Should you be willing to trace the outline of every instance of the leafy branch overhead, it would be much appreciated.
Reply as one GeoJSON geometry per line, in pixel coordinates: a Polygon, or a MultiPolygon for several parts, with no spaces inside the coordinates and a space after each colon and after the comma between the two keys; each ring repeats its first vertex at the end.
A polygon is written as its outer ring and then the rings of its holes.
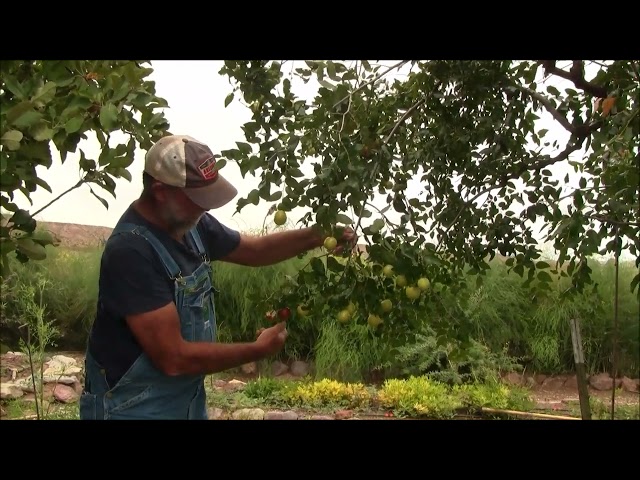
{"type": "MultiPolygon", "coordinates": [[[[367,62],[308,61],[298,68],[289,61],[227,61],[219,72],[229,78],[232,88],[224,104],[240,99],[253,110],[253,118],[242,126],[245,138],[223,154],[227,161],[236,161],[243,175],[258,175],[261,184],[237,203],[237,211],[262,201],[273,202],[284,212],[300,206],[311,210],[301,221],[327,228],[338,222],[358,226],[366,237],[370,259],[378,265],[392,264],[414,282],[424,274],[436,283],[459,289],[462,270],[481,275],[488,267],[487,260],[498,254],[507,257],[509,265],[530,284],[544,289],[553,275],[571,276],[576,292],[590,282],[589,258],[594,254],[628,251],[640,266],[638,225],[639,193],[640,80],[637,61],[589,62],[523,61],[402,61],[390,66],[367,62]],[[541,260],[541,250],[534,237],[540,230],[559,252],[555,266],[541,260]],[[308,99],[296,92],[316,81],[316,95],[308,99]],[[559,133],[550,138],[550,123],[559,127],[559,133]],[[389,217],[392,212],[400,219],[394,223],[389,217]],[[570,172],[557,177],[560,167],[570,172]],[[414,182],[420,188],[408,190],[414,182]]],[[[347,287],[342,273],[335,278],[335,292],[347,287]]],[[[638,288],[638,275],[630,288],[638,288]]]]}
{"type": "Polygon", "coordinates": [[[136,61],[78,61],[3,61],[0,66],[0,140],[2,147],[0,154],[0,206],[12,215],[3,219],[0,228],[0,255],[4,275],[8,266],[8,254],[14,252],[21,262],[46,258],[45,246],[58,243],[48,232],[37,232],[34,217],[60,198],[76,188],[87,185],[93,195],[108,209],[108,201],[95,191],[99,186],[115,198],[115,179],[122,178],[132,181],[128,168],[133,161],[136,147],[149,148],[153,142],[165,134],[169,125],[163,113],[156,110],[168,107],[167,101],[155,95],[155,83],[147,78],[153,70],[136,61]],[[39,187],[53,193],[49,185],[37,172],[36,167],[50,168],[53,163],[52,148],[56,148],[63,164],[72,153],[79,166],[79,178],[71,183],[70,188],[43,207],[31,212],[17,208],[14,195],[19,191],[31,202],[31,195],[39,187]],[[81,140],[90,139],[94,134],[102,151],[97,159],[89,158],[79,146],[81,140]],[[114,145],[110,135],[117,132],[129,136],[128,142],[114,145]]]}

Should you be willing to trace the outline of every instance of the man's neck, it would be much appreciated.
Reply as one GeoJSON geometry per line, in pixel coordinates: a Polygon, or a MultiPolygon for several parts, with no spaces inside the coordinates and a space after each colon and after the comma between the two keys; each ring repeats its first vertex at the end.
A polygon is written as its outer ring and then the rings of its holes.
{"type": "Polygon", "coordinates": [[[164,231],[173,238],[179,242],[183,243],[184,232],[177,232],[170,228],[162,218],[155,213],[157,211],[157,207],[147,200],[143,198],[139,198],[132,203],[132,208],[146,220],[158,228],[164,231]]]}

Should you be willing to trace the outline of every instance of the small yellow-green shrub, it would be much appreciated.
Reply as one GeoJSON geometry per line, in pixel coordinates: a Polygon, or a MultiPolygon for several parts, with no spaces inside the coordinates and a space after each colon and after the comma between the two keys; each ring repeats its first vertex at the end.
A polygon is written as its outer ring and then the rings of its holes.
{"type": "Polygon", "coordinates": [[[310,407],[336,405],[353,408],[367,405],[372,398],[371,394],[365,385],[358,383],[342,383],[335,380],[327,379],[323,379],[317,382],[301,383],[296,386],[283,392],[285,400],[294,405],[305,405],[310,407]]]}

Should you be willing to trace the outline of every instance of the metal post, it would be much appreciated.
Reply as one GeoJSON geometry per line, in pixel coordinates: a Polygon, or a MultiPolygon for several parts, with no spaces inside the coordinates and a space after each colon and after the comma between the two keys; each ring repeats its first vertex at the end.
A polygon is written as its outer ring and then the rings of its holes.
{"type": "Polygon", "coordinates": [[[583,420],[591,420],[591,415],[585,368],[584,363],[584,356],[582,347],[582,343],[578,319],[574,318],[570,320],[572,341],[578,388],[581,414],[583,420]]]}

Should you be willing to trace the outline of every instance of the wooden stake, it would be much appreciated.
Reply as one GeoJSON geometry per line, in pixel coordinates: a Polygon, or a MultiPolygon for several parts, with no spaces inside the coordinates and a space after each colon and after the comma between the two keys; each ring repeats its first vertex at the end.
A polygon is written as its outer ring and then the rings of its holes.
{"type": "Polygon", "coordinates": [[[535,418],[547,419],[560,420],[580,420],[580,418],[565,416],[559,416],[546,414],[526,412],[515,411],[511,410],[495,409],[486,407],[482,407],[482,412],[493,413],[508,414],[508,415],[528,417],[535,418]]]}
{"type": "Polygon", "coordinates": [[[570,321],[574,358],[576,369],[576,373],[578,388],[581,413],[583,420],[591,420],[591,413],[590,409],[589,398],[584,360],[579,322],[576,318],[570,319],[570,321]]]}

